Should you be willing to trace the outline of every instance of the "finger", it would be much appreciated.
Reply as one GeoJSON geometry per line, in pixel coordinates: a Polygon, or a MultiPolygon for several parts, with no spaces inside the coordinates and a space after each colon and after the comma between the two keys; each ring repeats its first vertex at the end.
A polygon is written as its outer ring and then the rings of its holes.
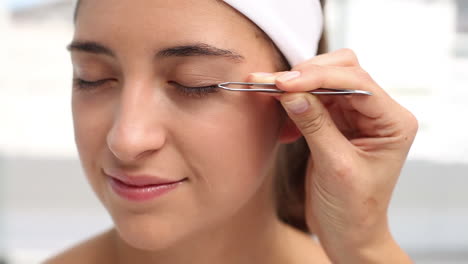
{"type": "Polygon", "coordinates": [[[356,119],[360,114],[358,113],[350,106],[349,101],[342,96],[330,96],[326,98],[333,98],[333,101],[324,101],[320,96],[318,97],[329,113],[332,119],[336,126],[339,130],[348,140],[353,139],[359,137],[361,131],[359,125],[357,125],[356,119]]]}
{"type": "Polygon", "coordinates": [[[342,67],[311,65],[301,71],[295,71],[286,73],[276,78],[276,86],[280,89],[289,92],[298,92],[311,91],[320,88],[347,89],[356,90],[365,90],[373,93],[373,96],[367,96],[357,95],[344,97],[349,100],[350,104],[355,110],[368,117],[372,118],[376,118],[384,114],[389,110],[393,109],[399,105],[391,99],[389,95],[374,82],[368,73],[357,67],[342,67]]]}
{"type": "Polygon", "coordinates": [[[250,73],[247,78],[246,81],[247,82],[262,83],[275,83],[276,78],[288,72],[289,71],[284,71],[282,72],[272,72],[274,73],[260,72],[250,73]]]}
{"type": "MultiPolygon", "coordinates": [[[[292,70],[301,71],[307,68],[311,64],[323,66],[328,66],[351,67],[358,67],[360,66],[358,58],[354,51],[350,49],[344,48],[340,49],[327,53],[321,54],[310,59],[309,60],[294,67],[292,70]]],[[[327,105],[336,101],[336,97],[324,96],[319,96],[319,99],[326,105],[327,105]]]]}
{"type": "Polygon", "coordinates": [[[280,96],[281,103],[290,117],[295,123],[297,127],[301,132],[306,140],[312,152],[317,153],[316,157],[338,157],[342,155],[348,150],[350,150],[350,143],[337,128],[326,109],[317,97],[308,93],[290,93],[280,96]]]}
{"type": "MultiPolygon", "coordinates": [[[[340,49],[327,53],[321,54],[312,58],[307,61],[296,66],[291,70],[296,71],[302,71],[306,69],[310,64],[313,64],[323,66],[356,67],[360,66],[357,56],[353,50],[344,48],[345,49],[340,49]]],[[[319,99],[326,105],[332,104],[336,101],[336,97],[324,96],[319,96],[319,99]]]]}
{"type": "MultiPolygon", "coordinates": [[[[344,49],[340,49],[327,53],[321,54],[310,59],[294,67],[293,70],[299,71],[307,67],[311,64],[326,66],[356,67],[360,65],[357,57],[355,53],[350,49],[344,49]]],[[[247,77],[247,82],[271,82],[275,80],[275,78],[285,73],[287,73],[284,71],[280,72],[272,72],[274,73],[260,72],[252,73],[247,77]]]]}
{"type": "MultiPolygon", "coordinates": [[[[276,78],[287,72],[275,72],[271,73],[263,72],[257,72],[255,73],[250,73],[247,77],[245,81],[251,83],[275,83],[276,78]]],[[[280,94],[278,93],[262,93],[263,95],[272,97],[279,101],[280,94]]]]}
{"type": "Polygon", "coordinates": [[[293,70],[299,70],[299,71],[308,65],[313,64],[325,66],[327,65],[330,66],[353,67],[360,66],[359,61],[356,54],[350,49],[341,49],[327,53],[321,54],[310,59],[300,64],[293,67],[293,70]]]}
{"type": "MultiPolygon", "coordinates": [[[[353,50],[345,48],[322,54],[321,54],[310,59],[296,66],[292,70],[299,71],[306,68],[311,64],[326,66],[356,67],[360,65],[357,56],[353,50]]],[[[287,72],[278,72],[270,73],[262,72],[254,73],[250,74],[248,78],[248,82],[266,82],[271,83],[275,81],[276,78],[287,72]]],[[[319,96],[319,99],[326,105],[332,103],[337,99],[332,97],[326,96],[319,96]]],[[[278,99],[279,96],[273,96],[278,99]]]]}

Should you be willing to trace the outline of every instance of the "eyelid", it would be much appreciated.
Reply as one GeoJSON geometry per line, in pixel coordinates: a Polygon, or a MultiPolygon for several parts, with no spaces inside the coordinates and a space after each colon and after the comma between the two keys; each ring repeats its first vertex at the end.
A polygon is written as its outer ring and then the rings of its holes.
{"type": "Polygon", "coordinates": [[[183,85],[185,85],[195,87],[208,86],[224,82],[221,79],[217,78],[209,78],[201,76],[193,76],[187,77],[189,76],[185,76],[182,78],[177,78],[173,81],[175,81],[183,85]]]}
{"type": "Polygon", "coordinates": [[[169,81],[168,83],[173,85],[191,89],[195,89],[200,88],[198,89],[205,88],[213,88],[218,86],[218,83],[216,82],[198,82],[193,82],[189,85],[184,84],[184,83],[172,81],[169,81]]]}
{"type": "Polygon", "coordinates": [[[174,80],[180,81],[181,84],[189,84],[192,86],[203,86],[216,84],[221,83],[225,81],[225,77],[221,77],[226,74],[220,74],[213,72],[217,69],[206,68],[198,69],[184,69],[182,67],[177,70],[173,76],[172,76],[174,80]]]}
{"type": "Polygon", "coordinates": [[[75,88],[80,91],[93,92],[101,89],[106,85],[110,85],[109,81],[110,82],[115,81],[115,79],[109,78],[105,79],[101,79],[94,81],[90,81],[80,78],[73,78],[73,88],[75,88]]]}
{"type": "Polygon", "coordinates": [[[218,84],[193,87],[185,86],[176,82],[172,81],[168,82],[175,87],[178,91],[179,92],[185,96],[190,97],[198,98],[202,98],[211,94],[215,93],[219,91],[217,85],[218,84]]]}
{"type": "Polygon", "coordinates": [[[79,83],[84,83],[92,85],[99,85],[109,81],[115,81],[115,79],[111,78],[105,78],[94,80],[90,80],[83,78],[73,78],[73,81],[79,83]]]}

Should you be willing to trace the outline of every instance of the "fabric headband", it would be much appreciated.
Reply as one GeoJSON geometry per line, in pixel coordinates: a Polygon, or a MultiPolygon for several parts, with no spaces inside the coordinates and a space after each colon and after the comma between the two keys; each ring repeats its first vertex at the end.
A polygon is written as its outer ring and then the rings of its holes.
{"type": "Polygon", "coordinates": [[[321,5],[319,0],[294,0],[290,1],[280,0],[223,0],[228,4],[243,14],[263,30],[269,36],[286,58],[292,67],[316,55],[323,28],[323,15],[321,5]]]}

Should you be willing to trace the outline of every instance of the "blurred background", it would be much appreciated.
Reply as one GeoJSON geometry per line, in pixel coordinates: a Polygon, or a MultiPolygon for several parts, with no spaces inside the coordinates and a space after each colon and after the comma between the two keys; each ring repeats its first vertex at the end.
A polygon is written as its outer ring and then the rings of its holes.
{"type": "MultiPolygon", "coordinates": [[[[355,50],[363,66],[389,93],[419,118],[420,130],[394,194],[390,210],[390,222],[395,237],[417,263],[468,263],[468,138],[467,134],[468,94],[468,0],[330,0],[327,9],[327,20],[332,49],[347,47],[355,50]]],[[[70,108],[71,67],[65,47],[72,38],[72,15],[74,0],[0,0],[0,263],[37,263],[50,255],[111,226],[111,221],[89,188],[82,173],[74,145],[70,108]]]]}

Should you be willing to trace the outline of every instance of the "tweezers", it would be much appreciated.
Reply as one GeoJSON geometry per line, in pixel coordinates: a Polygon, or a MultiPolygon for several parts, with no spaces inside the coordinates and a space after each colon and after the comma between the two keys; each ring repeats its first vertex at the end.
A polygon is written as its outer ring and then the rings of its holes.
{"type": "MultiPolygon", "coordinates": [[[[219,88],[231,91],[254,92],[278,93],[284,93],[285,91],[277,89],[263,88],[233,88],[227,86],[275,86],[275,83],[260,83],[238,82],[225,82],[217,85],[219,88]]],[[[312,91],[308,91],[309,93],[317,95],[366,95],[370,96],[373,94],[370,92],[361,90],[339,89],[324,88],[320,88],[312,91]]]]}

